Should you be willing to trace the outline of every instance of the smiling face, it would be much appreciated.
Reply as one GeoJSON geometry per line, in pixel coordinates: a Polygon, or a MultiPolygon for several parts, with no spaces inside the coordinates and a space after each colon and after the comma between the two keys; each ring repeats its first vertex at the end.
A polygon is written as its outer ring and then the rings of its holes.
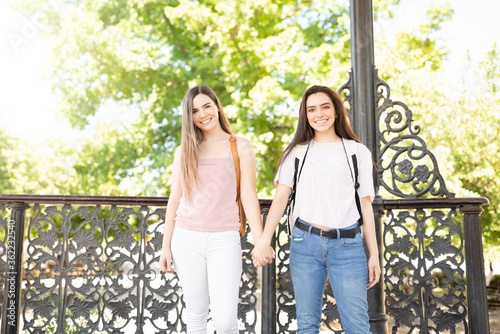
{"type": "Polygon", "coordinates": [[[335,120],[335,114],[336,114],[333,102],[327,94],[321,92],[317,92],[319,93],[312,94],[307,98],[306,105],[306,111],[308,123],[315,132],[315,136],[320,135],[335,134],[334,124],[335,120]]]}
{"type": "Polygon", "coordinates": [[[194,97],[192,104],[192,117],[194,125],[198,128],[203,131],[209,131],[215,129],[219,124],[219,111],[216,105],[212,99],[208,96],[203,94],[199,94],[194,97]]]}

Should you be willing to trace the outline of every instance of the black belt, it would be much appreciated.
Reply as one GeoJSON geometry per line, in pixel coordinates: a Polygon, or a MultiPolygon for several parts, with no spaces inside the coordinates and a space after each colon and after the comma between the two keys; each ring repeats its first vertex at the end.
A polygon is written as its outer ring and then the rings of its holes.
{"type": "MultiPolygon", "coordinates": [[[[324,230],[313,226],[307,225],[303,223],[297,219],[295,223],[296,227],[304,231],[309,231],[313,234],[326,238],[335,239],[337,238],[337,230],[324,230]]],[[[356,234],[360,232],[360,228],[359,226],[352,229],[346,230],[339,230],[339,238],[355,238],[356,234]]]]}

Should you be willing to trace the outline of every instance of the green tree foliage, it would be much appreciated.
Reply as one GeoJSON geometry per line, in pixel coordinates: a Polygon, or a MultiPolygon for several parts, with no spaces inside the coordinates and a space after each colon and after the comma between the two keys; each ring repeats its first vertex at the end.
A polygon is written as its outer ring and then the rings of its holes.
{"type": "MultiPolygon", "coordinates": [[[[480,64],[480,73],[464,73],[462,82],[450,82],[442,66],[447,53],[435,37],[440,28],[438,22],[444,18],[449,18],[452,13],[451,8],[433,8],[428,13],[428,20],[417,31],[400,33],[394,41],[378,40],[377,64],[381,75],[390,85],[393,100],[398,100],[409,106],[417,124],[422,126],[421,136],[425,139],[430,149],[437,157],[440,169],[445,179],[448,189],[460,197],[485,197],[489,199],[490,204],[484,207],[482,218],[483,235],[487,257],[491,260],[500,256],[498,241],[500,237],[500,210],[498,204],[500,200],[500,166],[498,142],[500,127],[500,95],[498,91],[500,61],[497,46],[493,45],[480,64]],[[471,79],[481,83],[480,87],[473,88],[470,84],[471,79]]],[[[470,64],[465,64],[464,68],[471,68],[470,64]]]]}
{"type": "MultiPolygon", "coordinates": [[[[52,38],[54,47],[53,70],[54,86],[59,95],[60,108],[76,128],[93,129],[93,135],[78,148],[69,174],[78,180],[71,189],[61,184],[62,189],[72,193],[103,195],[167,195],[173,149],[180,143],[180,106],[183,95],[189,87],[199,84],[211,86],[220,96],[236,131],[252,140],[257,153],[259,197],[268,196],[273,188],[271,180],[280,155],[294,131],[298,103],[305,88],[318,82],[336,88],[345,81],[350,67],[349,1],[319,1],[266,0],[237,2],[213,0],[193,1],[158,0],[74,1],[24,0],[24,9],[44,13],[45,33],[52,38]],[[135,119],[124,123],[93,125],[93,120],[109,105],[126,110],[136,110],[135,119]]],[[[376,61],[380,74],[390,85],[393,99],[403,101],[413,110],[416,121],[423,126],[422,135],[438,158],[449,189],[459,195],[481,195],[496,203],[497,186],[494,181],[497,152],[495,137],[499,135],[497,114],[499,65],[497,47],[492,48],[481,65],[483,79],[487,82],[481,94],[449,95],[450,83],[443,80],[442,69],[448,51],[438,40],[440,27],[454,15],[451,5],[430,7],[425,21],[415,30],[398,34],[394,41],[376,40],[376,61]]],[[[399,1],[375,1],[376,20],[389,20],[399,1]]],[[[491,232],[486,233],[489,242],[496,240],[495,230],[498,219],[498,209],[490,204],[483,217],[491,232]]],[[[25,187],[31,193],[36,185],[25,187]]],[[[50,193],[60,193],[65,191],[53,189],[50,193]]]]}
{"type": "Polygon", "coordinates": [[[76,185],[72,182],[76,177],[76,173],[73,167],[76,155],[74,150],[63,143],[59,141],[54,141],[44,144],[31,144],[18,139],[7,136],[1,128],[0,130],[0,193],[35,194],[70,194],[76,191],[76,185]]]}
{"type": "Polygon", "coordinates": [[[491,49],[487,54],[485,58],[481,63],[480,66],[483,72],[484,81],[486,82],[486,88],[488,92],[494,95],[500,92],[500,57],[497,45],[495,42],[491,49]]]}
{"type": "Polygon", "coordinates": [[[11,181],[11,171],[9,163],[9,154],[11,149],[12,143],[12,139],[7,136],[0,127],[0,193],[8,193],[13,191],[14,189],[13,185],[11,181]]]}
{"type": "Polygon", "coordinates": [[[479,196],[488,198],[489,204],[485,206],[482,216],[482,231],[490,256],[500,257],[500,164],[500,147],[499,143],[500,133],[500,93],[497,88],[500,80],[500,59],[496,43],[481,62],[481,70],[477,75],[484,85],[472,91],[464,91],[446,107],[434,115],[437,121],[443,124],[441,134],[444,141],[457,144],[449,146],[453,177],[461,184],[462,196],[479,196]]]}
{"type": "MultiPolygon", "coordinates": [[[[191,86],[202,84],[210,86],[219,94],[236,132],[250,138],[255,145],[259,172],[257,184],[261,195],[268,195],[273,187],[271,182],[278,159],[294,130],[298,103],[305,88],[316,82],[338,88],[346,79],[350,63],[348,2],[323,0],[302,2],[289,0],[234,1],[180,1],[168,0],[140,1],[68,1],[54,10],[51,1],[36,1],[37,9],[47,12],[45,24],[54,41],[54,86],[59,93],[61,110],[77,128],[85,128],[103,105],[111,101],[139,109],[139,117],[128,127],[104,129],[97,142],[91,141],[83,145],[77,168],[83,193],[118,194],[123,192],[123,182],[134,185],[135,194],[154,195],[167,193],[168,173],[173,151],[180,141],[180,105],[183,95],[191,86]],[[147,180],[139,179],[145,174],[147,180]]],[[[394,1],[383,0],[377,6],[388,10],[394,1]]],[[[34,0],[25,0],[25,9],[33,8],[34,0]]]]}
{"type": "MultiPolygon", "coordinates": [[[[438,155],[438,160],[441,171],[445,179],[449,183],[448,174],[443,171],[443,165],[446,161],[446,157],[441,156],[438,151],[441,145],[439,133],[440,124],[436,124],[432,113],[438,106],[447,104],[447,97],[443,89],[447,84],[440,79],[443,74],[441,68],[447,54],[445,47],[439,44],[438,35],[442,25],[453,16],[453,10],[448,6],[431,7],[426,12],[426,20],[413,30],[400,32],[391,39],[382,39],[376,40],[376,62],[379,74],[389,85],[391,89],[390,98],[394,101],[400,101],[407,105],[413,114],[414,124],[422,126],[422,130],[418,135],[426,140],[429,148],[433,153],[438,155]]],[[[453,193],[456,189],[448,183],[448,189],[453,193]]],[[[411,193],[411,184],[406,184],[408,193],[411,193]]],[[[405,115],[403,108],[396,107],[401,113],[405,115]]],[[[382,196],[391,196],[386,194],[382,191],[382,196]]],[[[384,125],[384,120],[379,121],[384,125]]]]}

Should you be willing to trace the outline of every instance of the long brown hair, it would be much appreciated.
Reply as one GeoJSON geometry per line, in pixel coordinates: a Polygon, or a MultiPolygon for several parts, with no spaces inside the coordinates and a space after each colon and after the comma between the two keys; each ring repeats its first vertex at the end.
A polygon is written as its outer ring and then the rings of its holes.
{"type": "Polygon", "coordinates": [[[318,93],[325,93],[332,101],[335,111],[335,119],[334,126],[335,132],[340,138],[350,139],[361,142],[352,129],[348,121],[348,116],[342,100],[338,93],[328,87],[315,85],[307,89],[304,94],[299,109],[299,117],[297,129],[293,139],[280,158],[278,166],[280,166],[296,145],[309,143],[314,137],[314,129],[309,124],[307,117],[307,110],[306,106],[307,100],[311,95],[318,93]]]}
{"type": "Polygon", "coordinates": [[[183,99],[182,129],[181,144],[181,182],[183,194],[188,202],[189,201],[192,189],[195,189],[197,173],[198,159],[198,152],[199,146],[203,139],[203,133],[199,128],[194,125],[193,118],[193,101],[196,96],[200,94],[208,96],[215,104],[219,111],[219,122],[223,131],[229,134],[233,134],[228,120],[224,113],[222,104],[220,100],[213,90],[206,86],[197,86],[190,89],[185,95],[183,99]]]}

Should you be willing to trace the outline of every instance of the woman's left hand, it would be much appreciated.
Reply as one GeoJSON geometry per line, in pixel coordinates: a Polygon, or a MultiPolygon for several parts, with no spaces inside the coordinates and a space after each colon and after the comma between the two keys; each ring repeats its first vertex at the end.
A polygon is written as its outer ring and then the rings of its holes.
{"type": "Polygon", "coordinates": [[[381,271],[378,257],[374,256],[370,256],[368,263],[369,276],[368,289],[372,287],[378,283],[380,279],[381,271]]]}
{"type": "Polygon", "coordinates": [[[261,267],[272,262],[272,261],[275,257],[275,252],[270,245],[263,244],[262,242],[258,243],[257,243],[252,251],[252,255],[253,263],[256,268],[261,267]]]}

